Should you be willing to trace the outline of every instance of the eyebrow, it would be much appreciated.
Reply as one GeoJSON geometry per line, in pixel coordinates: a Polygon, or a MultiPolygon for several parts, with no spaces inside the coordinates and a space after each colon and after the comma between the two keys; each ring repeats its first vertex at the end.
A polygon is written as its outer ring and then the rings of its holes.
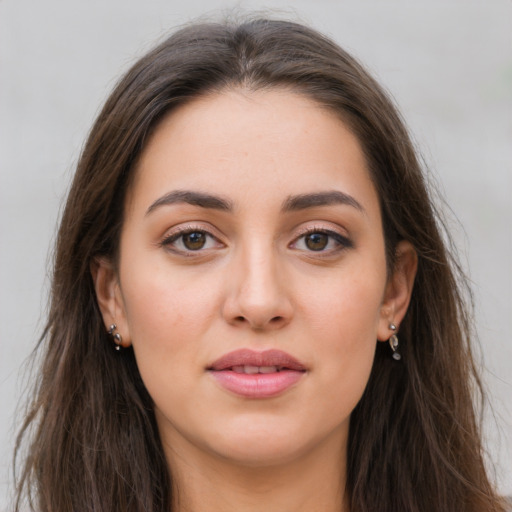
{"type": "Polygon", "coordinates": [[[288,197],[284,203],[282,209],[284,211],[297,211],[322,206],[336,205],[337,204],[351,206],[365,214],[366,212],[362,205],[352,196],[342,192],[334,190],[305,194],[288,197]]]}
{"type": "MultiPolygon", "coordinates": [[[[351,206],[365,214],[365,211],[362,205],[353,197],[343,192],[333,190],[313,193],[290,196],[283,202],[282,211],[285,212],[298,211],[321,206],[326,206],[338,204],[351,206]]],[[[176,190],[168,193],[159,198],[150,205],[146,212],[146,216],[161,206],[183,203],[204,208],[230,212],[233,211],[233,205],[230,200],[214,195],[200,192],[183,190],[176,190]]]]}
{"type": "Polygon", "coordinates": [[[159,198],[150,205],[146,212],[146,216],[161,206],[184,203],[204,208],[225,211],[232,211],[233,207],[232,202],[221,197],[205,193],[192,191],[177,190],[170,192],[159,198]]]}

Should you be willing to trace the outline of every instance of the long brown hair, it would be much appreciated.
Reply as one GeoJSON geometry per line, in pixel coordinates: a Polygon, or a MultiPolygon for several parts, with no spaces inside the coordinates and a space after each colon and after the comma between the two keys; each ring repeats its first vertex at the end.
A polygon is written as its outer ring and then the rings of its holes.
{"type": "Polygon", "coordinates": [[[252,90],[280,87],[303,94],[340,116],[358,138],[364,150],[381,206],[389,269],[393,267],[397,241],[409,240],[418,252],[419,265],[410,308],[400,328],[401,364],[393,361],[385,344],[377,344],[374,365],[365,393],[351,416],[346,482],[352,512],[400,511],[417,512],[483,512],[504,510],[485,472],[474,398],[482,392],[470,348],[471,324],[459,268],[446,251],[440,222],[432,204],[418,160],[401,118],[384,91],[352,57],[316,31],[291,22],[249,18],[241,23],[201,23],[181,29],[136,63],[119,82],[94,124],[82,154],[62,218],[56,246],[49,318],[38,348],[45,353],[36,392],[18,440],[17,452],[27,436],[30,440],[19,476],[16,511],[27,494],[32,507],[41,512],[171,511],[171,479],[161,445],[150,398],[140,378],[132,349],[115,353],[104,327],[96,300],[90,269],[92,260],[100,255],[116,261],[123,216],[124,199],[138,158],[159,121],[175,107],[209,92],[242,87],[252,90]]]}

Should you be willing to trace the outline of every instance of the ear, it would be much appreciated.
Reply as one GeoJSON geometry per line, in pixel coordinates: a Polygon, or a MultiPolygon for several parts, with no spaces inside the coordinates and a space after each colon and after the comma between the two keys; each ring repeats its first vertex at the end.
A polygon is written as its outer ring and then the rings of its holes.
{"type": "Polygon", "coordinates": [[[116,332],[120,334],[122,338],[122,346],[127,347],[131,344],[130,340],[129,333],[121,291],[117,274],[113,265],[107,258],[95,258],[91,265],[90,269],[95,289],[97,301],[102,315],[107,332],[112,324],[116,324],[116,332]]]}
{"type": "Polygon", "coordinates": [[[387,341],[393,333],[389,327],[392,322],[398,327],[403,319],[407,311],[411,297],[416,274],[418,261],[417,254],[412,244],[406,241],[401,241],[397,246],[395,253],[395,265],[391,275],[388,280],[380,313],[380,318],[377,337],[380,341],[387,341]]]}

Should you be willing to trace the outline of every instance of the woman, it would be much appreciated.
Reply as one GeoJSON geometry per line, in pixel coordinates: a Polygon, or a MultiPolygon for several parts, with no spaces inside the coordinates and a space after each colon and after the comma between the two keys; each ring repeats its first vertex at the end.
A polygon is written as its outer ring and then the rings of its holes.
{"type": "Polygon", "coordinates": [[[486,474],[472,398],[479,385],[470,350],[470,323],[457,266],[447,253],[414,150],[398,113],[376,82],[343,50],[309,28],[283,21],[253,20],[238,24],[200,24],[180,30],[134,65],[115,89],[93,127],[79,163],[58,235],[50,315],[43,339],[44,361],[36,396],[21,435],[33,434],[19,482],[19,502],[27,489],[37,511],[227,511],[231,510],[408,511],[504,511],[486,474]]]}

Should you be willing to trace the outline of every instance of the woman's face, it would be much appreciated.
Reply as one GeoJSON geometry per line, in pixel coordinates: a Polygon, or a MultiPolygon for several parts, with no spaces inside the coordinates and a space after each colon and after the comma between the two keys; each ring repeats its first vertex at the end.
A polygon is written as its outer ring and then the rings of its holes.
{"type": "Polygon", "coordinates": [[[339,119],[310,100],[295,93],[276,90],[263,92],[231,91],[203,97],[175,110],[159,125],[141,157],[126,205],[117,276],[105,261],[96,275],[98,296],[107,326],[114,320],[125,343],[133,346],[140,373],[152,399],[163,444],[170,453],[196,453],[252,465],[273,464],[304,456],[321,446],[338,450],[345,448],[350,415],[362,394],[371,370],[377,338],[384,341],[392,334],[388,326],[401,320],[409,297],[402,278],[388,280],[379,202],[358,141],[339,119]]]}

